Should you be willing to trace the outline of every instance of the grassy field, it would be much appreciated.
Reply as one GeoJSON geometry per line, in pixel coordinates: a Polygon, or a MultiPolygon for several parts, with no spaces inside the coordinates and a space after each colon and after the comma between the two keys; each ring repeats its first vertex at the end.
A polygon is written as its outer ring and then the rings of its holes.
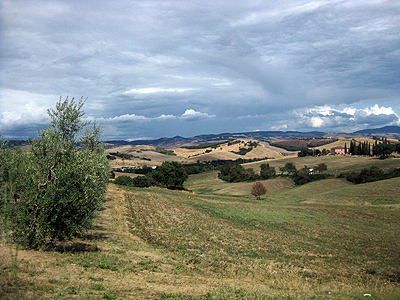
{"type": "MultiPolygon", "coordinates": [[[[250,195],[251,183],[225,183],[217,178],[217,171],[190,176],[185,186],[189,191],[172,191],[156,188],[148,189],[124,188],[109,184],[105,206],[94,228],[87,235],[62,247],[56,247],[49,251],[18,250],[18,293],[21,299],[400,299],[400,178],[359,185],[353,185],[341,179],[328,179],[297,187],[287,177],[263,181],[269,191],[259,201],[250,195]]],[[[374,165],[384,168],[399,167],[400,160],[393,159],[381,161],[376,159],[343,157],[291,158],[270,160],[271,165],[277,167],[291,161],[299,167],[325,162],[329,171],[357,170],[374,165]]],[[[0,299],[14,299],[17,294],[8,246],[3,239],[0,249],[0,299]]]]}
{"type": "MultiPolygon", "coordinates": [[[[306,157],[300,157],[294,156],[286,157],[279,159],[272,159],[267,161],[271,167],[275,167],[277,172],[279,172],[279,168],[284,166],[288,162],[294,163],[297,169],[307,166],[311,168],[321,163],[327,164],[327,173],[338,174],[342,172],[360,171],[364,168],[368,168],[371,166],[376,166],[382,169],[387,170],[391,168],[400,168],[400,158],[392,158],[383,160],[373,157],[339,156],[341,155],[336,156],[306,157]]],[[[244,165],[245,168],[253,168],[257,171],[259,171],[259,166],[266,161],[261,162],[249,163],[244,165]]]]}

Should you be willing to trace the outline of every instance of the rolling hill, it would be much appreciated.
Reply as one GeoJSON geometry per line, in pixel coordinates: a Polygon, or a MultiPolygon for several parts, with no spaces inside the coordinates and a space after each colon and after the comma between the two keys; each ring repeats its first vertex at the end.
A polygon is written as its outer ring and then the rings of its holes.
{"type": "Polygon", "coordinates": [[[262,140],[274,142],[277,141],[316,138],[321,138],[334,136],[351,138],[352,137],[368,137],[372,138],[373,136],[382,137],[386,137],[396,139],[400,139],[400,126],[386,126],[386,127],[362,130],[351,133],[330,133],[315,131],[308,132],[292,131],[258,131],[254,132],[232,133],[211,134],[207,134],[190,137],[185,137],[177,136],[170,138],[167,137],[153,140],[140,140],[128,142],[129,141],[107,141],[108,144],[113,146],[124,145],[148,145],[170,149],[178,148],[182,146],[200,145],[203,144],[240,139],[241,140],[262,140]]]}

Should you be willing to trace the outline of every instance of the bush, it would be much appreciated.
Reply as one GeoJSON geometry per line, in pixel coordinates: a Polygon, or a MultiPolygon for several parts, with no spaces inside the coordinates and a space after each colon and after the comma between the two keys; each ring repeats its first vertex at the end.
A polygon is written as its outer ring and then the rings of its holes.
{"type": "Polygon", "coordinates": [[[327,179],[332,177],[334,175],[328,174],[304,174],[303,170],[299,170],[301,171],[297,171],[294,175],[292,175],[293,182],[294,180],[295,185],[302,185],[311,182],[319,180],[327,179]]]}
{"type": "Polygon", "coordinates": [[[132,185],[136,187],[140,187],[142,188],[149,187],[153,184],[151,184],[151,180],[146,176],[138,176],[136,177],[131,179],[132,185]]]}
{"type": "Polygon", "coordinates": [[[133,185],[132,178],[126,175],[120,175],[122,176],[118,176],[114,181],[114,183],[120,185],[124,185],[128,186],[133,185]]]}

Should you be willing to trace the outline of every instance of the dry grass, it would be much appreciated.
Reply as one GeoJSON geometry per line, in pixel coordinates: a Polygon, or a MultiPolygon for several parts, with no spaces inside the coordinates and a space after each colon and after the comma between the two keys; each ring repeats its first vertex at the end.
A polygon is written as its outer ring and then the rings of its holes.
{"type": "MultiPolygon", "coordinates": [[[[172,149],[177,156],[166,155],[157,152],[153,146],[139,145],[136,146],[128,145],[111,148],[106,150],[106,154],[113,152],[119,152],[125,154],[131,154],[136,158],[123,160],[119,158],[110,162],[114,166],[128,166],[159,165],[165,161],[178,161],[182,163],[194,163],[198,161],[225,160],[234,160],[240,158],[250,159],[267,157],[278,161],[282,159],[288,159],[297,160],[297,151],[292,152],[276,147],[271,146],[265,142],[259,142],[259,145],[245,155],[240,155],[233,153],[239,151],[239,147],[248,147],[245,145],[248,141],[243,140],[239,143],[230,145],[227,143],[222,144],[215,148],[210,147],[199,149],[190,149],[180,148],[172,149]]],[[[348,148],[352,139],[341,138],[333,143],[321,146],[316,148],[321,150],[325,148],[329,150],[334,147],[347,145],[348,148]]],[[[374,142],[372,139],[360,138],[356,138],[359,142],[368,141],[372,144],[374,142]]],[[[278,163],[277,165],[282,166],[278,163]]]]}
{"type": "MultiPolygon", "coordinates": [[[[397,299],[400,292],[400,240],[398,234],[400,229],[399,178],[357,186],[338,179],[325,180],[298,187],[292,187],[290,179],[277,179],[265,181],[269,192],[261,201],[256,201],[247,190],[252,183],[229,184],[218,180],[216,171],[191,176],[185,186],[196,193],[155,189],[123,189],[110,183],[104,208],[92,230],[82,238],[47,251],[18,250],[18,284],[20,299],[284,299],[365,299],[364,293],[372,294],[374,299],[397,299]]],[[[8,246],[3,238],[0,248],[0,299],[15,299],[16,291],[8,246]]],[[[383,161],[359,158],[358,163],[352,158],[328,157],[320,159],[342,170],[371,165],[376,162],[385,167],[397,166],[397,160],[383,161]]],[[[270,160],[278,165],[293,160],[297,165],[316,164],[315,158],[300,159],[287,158],[280,160],[270,160]]]]}
{"type": "Polygon", "coordinates": [[[114,166],[132,166],[153,165],[159,165],[165,161],[178,161],[184,163],[194,163],[198,161],[225,160],[235,160],[239,158],[251,159],[258,158],[263,158],[267,157],[272,158],[278,158],[282,157],[282,153],[291,153],[287,151],[279,148],[269,146],[269,143],[262,142],[256,147],[245,155],[239,155],[232,152],[238,152],[240,147],[246,147],[246,141],[241,141],[240,143],[229,145],[226,143],[214,148],[211,147],[199,149],[195,149],[177,148],[173,150],[176,156],[165,155],[157,152],[153,146],[135,146],[129,145],[112,148],[106,150],[106,154],[113,152],[117,152],[125,154],[130,154],[135,156],[135,158],[123,160],[119,158],[110,162],[114,166]]]}
{"type": "MultiPolygon", "coordinates": [[[[49,251],[18,250],[18,274],[19,294],[21,299],[113,299],[122,297],[130,299],[143,298],[159,298],[160,293],[178,293],[201,294],[208,290],[204,287],[214,286],[207,280],[175,274],[176,265],[180,263],[130,233],[129,223],[126,218],[127,214],[125,202],[126,192],[119,190],[115,185],[110,185],[105,209],[102,213],[95,227],[83,238],[49,251]]],[[[0,246],[0,259],[2,263],[0,274],[0,299],[16,299],[16,289],[13,283],[11,262],[7,246],[4,240],[0,246]]]]}

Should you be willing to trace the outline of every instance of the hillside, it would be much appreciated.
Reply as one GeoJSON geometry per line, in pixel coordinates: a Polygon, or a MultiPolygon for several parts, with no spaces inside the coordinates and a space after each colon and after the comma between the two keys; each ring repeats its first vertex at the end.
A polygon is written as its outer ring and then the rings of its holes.
{"type": "MultiPolygon", "coordinates": [[[[34,251],[19,249],[18,254],[18,272],[19,296],[24,299],[240,299],[324,299],[362,299],[367,292],[375,299],[397,299],[400,292],[400,242],[398,235],[400,228],[399,178],[357,186],[335,179],[314,182],[300,187],[293,187],[289,179],[268,180],[269,193],[258,202],[248,193],[249,183],[230,184],[219,181],[214,171],[191,176],[186,187],[195,192],[171,191],[157,188],[145,189],[128,189],[109,184],[105,206],[92,230],[80,239],[47,251],[34,251]]],[[[0,270],[0,299],[13,299],[16,293],[8,248],[3,240],[0,246],[0,255],[3,266],[0,270]]]]}
{"type": "Polygon", "coordinates": [[[235,160],[240,158],[245,159],[267,159],[265,158],[275,159],[290,155],[296,155],[298,152],[292,152],[279,148],[271,146],[265,142],[260,142],[255,146],[250,146],[248,140],[237,140],[234,142],[220,142],[218,146],[204,147],[194,149],[188,148],[179,148],[171,149],[167,154],[163,152],[163,149],[157,147],[146,145],[125,145],[106,149],[106,155],[112,155],[116,159],[110,160],[111,166],[156,166],[165,161],[177,161],[183,163],[194,163],[198,161],[202,162],[216,160],[235,160]],[[244,155],[239,154],[241,148],[247,151],[244,155]]]}
{"type": "Polygon", "coordinates": [[[107,145],[114,147],[122,145],[148,145],[170,149],[174,149],[183,146],[187,146],[233,140],[237,139],[242,140],[254,140],[276,142],[276,141],[321,138],[331,137],[354,138],[363,137],[372,138],[373,136],[382,137],[386,137],[398,140],[400,137],[400,126],[386,126],[386,127],[363,130],[350,133],[330,133],[315,131],[310,132],[290,131],[261,131],[251,132],[233,133],[207,134],[191,137],[185,137],[177,136],[170,138],[165,137],[163,138],[152,140],[139,140],[130,142],[126,141],[107,141],[107,145]]]}
{"type": "MultiPolygon", "coordinates": [[[[346,170],[360,170],[373,161],[378,165],[384,165],[393,160],[382,161],[372,157],[364,157],[322,156],[317,158],[318,162],[312,157],[297,158],[297,151],[290,151],[277,147],[272,146],[267,142],[257,142],[257,147],[249,146],[249,140],[237,140],[234,142],[221,142],[216,146],[193,148],[183,148],[169,149],[167,153],[162,148],[146,145],[126,145],[107,149],[105,154],[118,153],[123,157],[125,153],[131,157],[123,159],[115,155],[115,159],[110,161],[111,165],[117,167],[126,166],[134,166],[139,167],[144,165],[151,166],[161,165],[165,161],[177,161],[181,163],[191,163],[218,160],[254,159],[260,161],[246,164],[249,167],[253,167],[257,170],[261,164],[267,162],[278,170],[288,162],[294,162],[297,168],[301,168],[306,165],[311,167],[321,163],[327,164],[330,170],[337,170],[341,168],[342,164],[346,166],[346,170]],[[237,154],[241,148],[251,150],[243,155],[237,154]]],[[[345,138],[339,138],[333,142],[315,148],[320,150],[327,149],[329,150],[334,147],[347,145],[348,148],[353,139],[345,138]]],[[[367,141],[372,144],[374,140],[366,138],[356,138],[355,140],[362,142],[367,141]]],[[[309,143],[311,140],[302,140],[303,143],[309,143]]],[[[383,168],[388,168],[391,166],[386,166],[383,168]]]]}
{"type": "Polygon", "coordinates": [[[164,138],[156,140],[126,142],[128,141],[110,141],[106,143],[106,154],[115,153],[128,154],[125,158],[114,155],[116,159],[111,161],[112,166],[158,166],[164,161],[177,161],[183,163],[190,163],[217,160],[256,159],[279,159],[289,156],[295,156],[299,150],[293,151],[285,150],[285,146],[294,146],[298,148],[286,148],[290,150],[300,149],[300,147],[310,147],[321,150],[329,150],[340,145],[349,147],[352,140],[362,142],[367,141],[371,144],[375,143],[373,137],[385,136],[390,138],[392,142],[398,142],[400,129],[399,125],[380,128],[365,130],[352,133],[340,134],[330,134],[321,132],[273,131],[264,131],[240,133],[229,133],[202,135],[189,138],[180,137],[164,138]],[[257,146],[250,150],[246,144],[250,142],[258,142],[257,146]],[[249,150],[240,152],[242,148],[249,150]]]}
{"type": "MultiPolygon", "coordinates": [[[[11,248],[17,260],[14,266],[7,238],[2,231],[0,238],[0,299],[199,299],[365,299],[364,294],[371,295],[372,299],[397,299],[400,292],[400,188],[400,177],[366,184],[354,185],[342,179],[332,178],[294,187],[291,178],[283,177],[260,181],[267,187],[267,192],[260,201],[250,194],[252,182],[227,183],[219,179],[217,170],[188,176],[184,191],[174,191],[155,187],[143,189],[124,187],[109,183],[104,207],[91,230],[76,240],[51,245],[47,250],[35,251],[11,248]]],[[[106,154],[116,158],[109,161],[115,165],[157,165],[169,159],[183,163],[219,159],[254,158],[269,158],[244,164],[244,168],[252,168],[258,173],[261,164],[267,162],[278,170],[287,163],[293,163],[298,169],[324,163],[328,168],[327,173],[336,174],[376,166],[384,170],[400,168],[400,158],[378,159],[373,157],[343,156],[297,157],[296,153],[273,147],[269,143],[238,139],[233,141],[191,148],[164,149],[150,145],[121,145],[107,149],[106,154]]],[[[326,148],[347,144],[351,139],[341,138],[333,143],[320,146],[326,148]]]]}
{"type": "Polygon", "coordinates": [[[352,135],[357,137],[361,136],[366,137],[371,137],[375,136],[380,137],[385,137],[395,139],[400,139],[400,126],[385,126],[385,127],[369,129],[362,130],[354,132],[352,135]]]}

